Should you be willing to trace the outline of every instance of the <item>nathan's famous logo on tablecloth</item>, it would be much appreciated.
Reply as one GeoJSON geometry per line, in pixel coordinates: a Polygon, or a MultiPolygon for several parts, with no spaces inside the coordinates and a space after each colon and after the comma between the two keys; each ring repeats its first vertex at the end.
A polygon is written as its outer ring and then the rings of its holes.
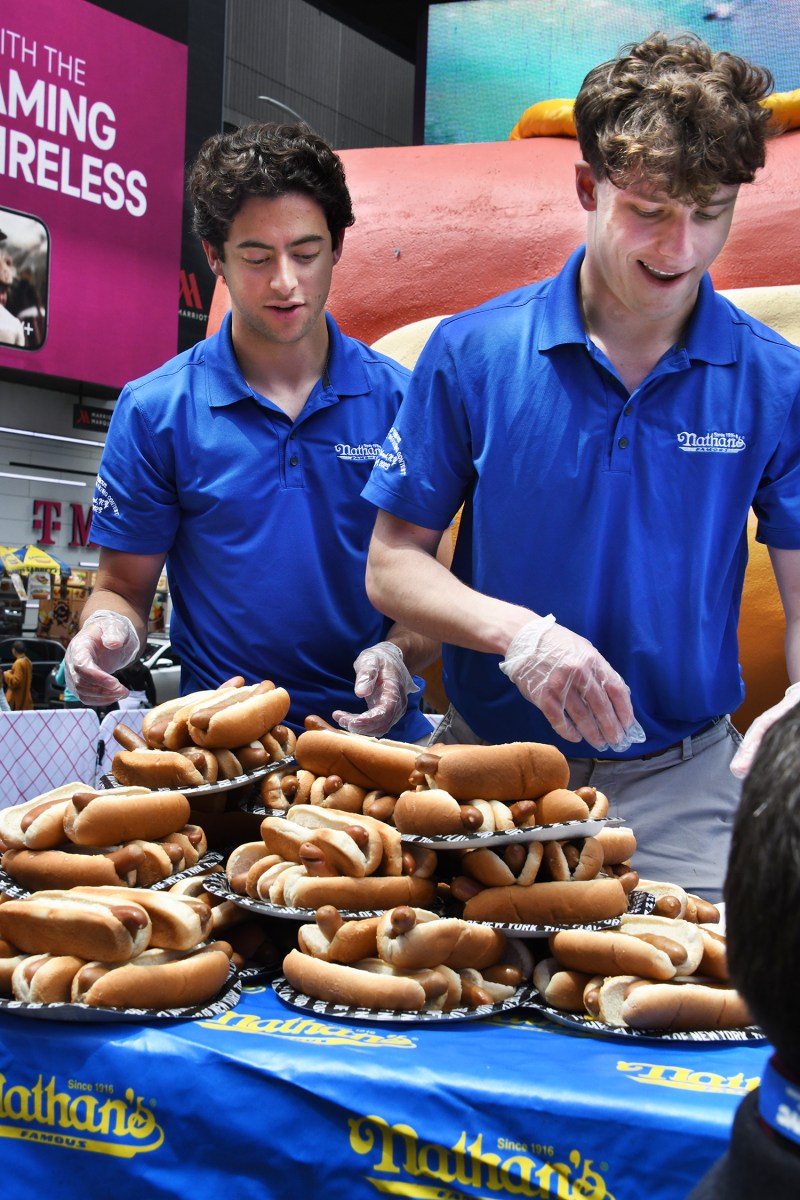
{"type": "Polygon", "coordinates": [[[727,1076],[713,1072],[692,1070],[691,1066],[681,1067],[640,1062],[619,1061],[617,1065],[617,1070],[628,1074],[635,1082],[657,1086],[703,1093],[725,1094],[741,1097],[759,1086],[759,1077],[747,1077],[741,1072],[732,1076],[727,1076]]]}
{"type": "Polygon", "coordinates": [[[395,1049],[416,1049],[416,1041],[404,1034],[327,1023],[304,1016],[282,1018],[263,1018],[233,1009],[216,1018],[196,1022],[204,1027],[249,1035],[267,1036],[324,1045],[341,1045],[357,1047],[378,1046],[395,1049]]]}
{"type": "MultiPolygon", "coordinates": [[[[348,1121],[350,1148],[367,1160],[365,1177],[379,1193],[429,1200],[484,1200],[492,1194],[534,1198],[580,1196],[598,1200],[615,1200],[592,1159],[584,1159],[578,1149],[570,1150],[563,1161],[553,1146],[515,1143],[503,1138],[497,1139],[498,1153],[484,1146],[483,1135],[473,1135],[463,1132],[452,1147],[423,1141],[410,1124],[391,1125],[378,1116],[354,1117],[348,1121]]],[[[598,1165],[601,1171],[607,1169],[605,1163],[598,1165]]]]}
{"type": "Polygon", "coordinates": [[[164,1141],[164,1133],[150,1108],[128,1087],[118,1096],[113,1085],[105,1083],[88,1083],[70,1078],[66,1084],[59,1083],[54,1075],[47,1081],[40,1075],[33,1087],[27,1087],[0,1073],[0,1138],[11,1138],[127,1159],[158,1149],[164,1141]]]}

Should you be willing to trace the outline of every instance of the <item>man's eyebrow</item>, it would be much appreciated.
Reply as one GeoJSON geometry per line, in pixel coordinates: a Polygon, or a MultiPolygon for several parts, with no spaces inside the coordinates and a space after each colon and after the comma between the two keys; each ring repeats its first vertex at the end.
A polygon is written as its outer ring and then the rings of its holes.
{"type": "MultiPolygon", "coordinates": [[[[235,249],[246,249],[250,248],[270,250],[274,250],[276,246],[256,239],[245,239],[235,244],[235,249]]],[[[306,244],[323,242],[325,240],[322,235],[308,234],[295,239],[289,243],[290,248],[306,244]]]]}

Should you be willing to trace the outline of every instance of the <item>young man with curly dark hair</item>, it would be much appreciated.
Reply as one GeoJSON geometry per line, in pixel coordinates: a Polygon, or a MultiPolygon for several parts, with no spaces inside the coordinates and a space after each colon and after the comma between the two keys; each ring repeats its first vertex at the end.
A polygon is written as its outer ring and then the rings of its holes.
{"type": "Polygon", "coordinates": [[[765,160],[770,74],[734,55],[713,52],[700,39],[656,34],[588,73],[573,107],[581,154],[575,169],[577,197],[586,214],[586,240],[555,278],[524,287],[439,323],[419,358],[406,399],[364,493],[380,510],[368,561],[368,592],[378,607],[420,632],[442,639],[445,684],[452,706],[435,737],[461,742],[526,740],[555,743],[570,760],[571,786],[594,785],[609,796],[611,812],[633,826],[639,846],[633,863],[643,877],[672,880],[712,900],[719,899],[740,783],[729,769],[740,739],[728,718],[744,698],[736,638],[751,504],[759,516],[759,536],[770,548],[788,619],[787,659],[791,679],[800,680],[800,350],[715,293],[708,271],[726,242],[740,188],[750,183],[765,160]],[[464,505],[451,573],[434,559],[440,533],[464,505]]]}

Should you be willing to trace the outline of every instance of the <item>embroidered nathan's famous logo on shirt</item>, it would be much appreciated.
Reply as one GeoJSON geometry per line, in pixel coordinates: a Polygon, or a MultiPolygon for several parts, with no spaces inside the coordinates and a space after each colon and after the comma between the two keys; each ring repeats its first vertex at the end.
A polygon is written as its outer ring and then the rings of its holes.
{"type": "Polygon", "coordinates": [[[364,443],[354,446],[347,443],[336,443],[335,448],[336,455],[340,460],[355,462],[374,462],[380,454],[381,446],[377,443],[364,443]]]}
{"type": "Polygon", "coordinates": [[[387,435],[386,441],[380,452],[376,462],[376,467],[387,471],[396,467],[403,476],[407,473],[406,463],[400,449],[401,435],[396,428],[392,427],[387,435]]]}
{"type": "Polygon", "coordinates": [[[702,435],[685,431],[677,435],[678,446],[682,451],[698,453],[720,453],[733,454],[741,452],[746,446],[746,440],[739,434],[728,432],[708,432],[702,435]]]}

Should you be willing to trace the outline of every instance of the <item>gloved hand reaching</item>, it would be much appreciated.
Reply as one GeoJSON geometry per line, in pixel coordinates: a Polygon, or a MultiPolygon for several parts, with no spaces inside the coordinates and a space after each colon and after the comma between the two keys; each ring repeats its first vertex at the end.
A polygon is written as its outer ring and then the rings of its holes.
{"type": "Polygon", "coordinates": [[[113,676],[113,672],[130,663],[139,653],[140,639],[131,620],[126,616],[110,610],[97,610],[88,617],[82,628],[70,641],[65,658],[65,676],[67,685],[86,705],[101,706],[113,703],[128,694],[128,690],[113,676]]]}
{"type": "Polygon", "coordinates": [[[407,706],[407,695],[420,690],[405,666],[402,652],[395,643],[384,641],[362,651],[354,662],[356,677],[354,687],[355,695],[366,700],[368,711],[360,713],[348,713],[338,709],[332,714],[334,719],[349,732],[381,737],[405,714],[407,706]]]}
{"type": "Polygon", "coordinates": [[[738,778],[744,778],[748,773],[764,736],[769,728],[781,717],[800,702],[800,682],[796,682],[788,687],[783,698],[776,704],[758,716],[749,726],[739,747],[730,764],[731,773],[738,778]]]}
{"type": "Polygon", "coordinates": [[[645,741],[645,733],[634,717],[628,686],[588,640],[557,624],[554,615],[536,617],[521,628],[509,644],[500,668],[513,682],[524,697],[539,708],[557,733],[568,741],[585,740],[598,751],[610,749],[621,754],[633,744],[645,741]]]}

